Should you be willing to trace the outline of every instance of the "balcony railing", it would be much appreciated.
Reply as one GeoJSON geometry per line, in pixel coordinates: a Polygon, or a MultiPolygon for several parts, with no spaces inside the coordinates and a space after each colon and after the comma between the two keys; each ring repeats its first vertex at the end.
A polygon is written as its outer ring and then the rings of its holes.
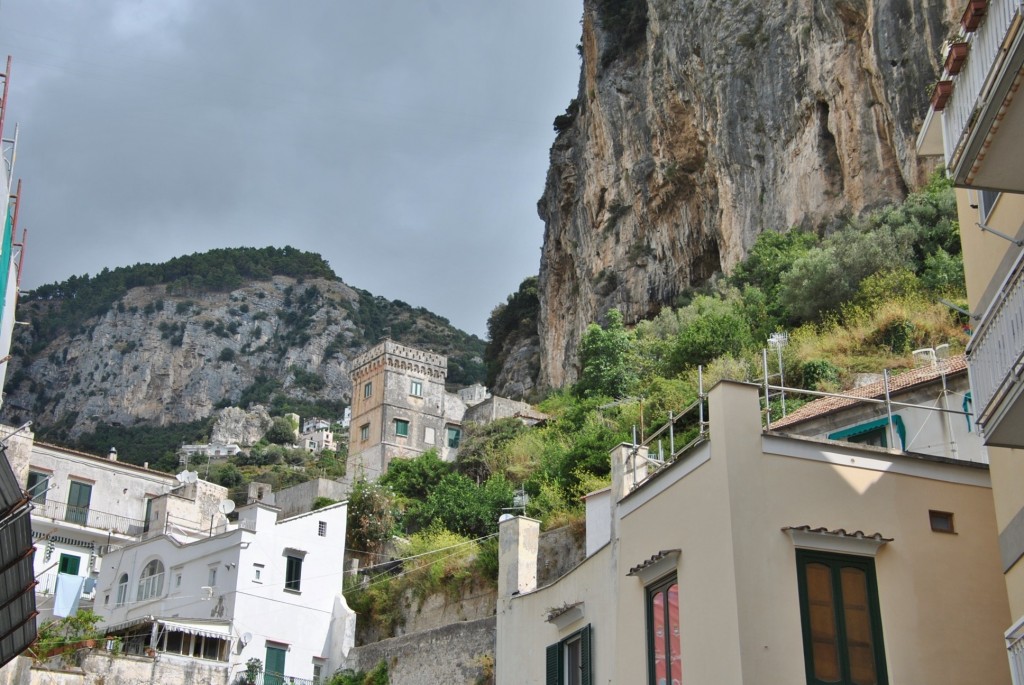
{"type": "Polygon", "coordinates": [[[1022,253],[989,306],[968,347],[968,356],[973,400],[978,424],[985,429],[1004,394],[1008,391],[1021,372],[1024,361],[1024,253],[1022,253]]]}
{"type": "Polygon", "coordinates": [[[309,680],[281,674],[263,672],[256,676],[255,680],[251,681],[245,678],[244,674],[239,677],[235,682],[239,685],[247,685],[251,683],[254,685],[322,685],[323,681],[319,680],[309,680]]]}
{"type": "Polygon", "coordinates": [[[997,66],[1002,44],[1017,14],[1024,12],[1024,0],[989,0],[987,13],[979,28],[966,37],[971,46],[967,59],[961,71],[954,78],[954,90],[942,114],[946,166],[953,169],[959,161],[971,129],[977,118],[976,109],[985,105],[993,85],[990,81],[994,73],[993,67],[997,66]]]}
{"type": "MultiPolygon", "coordinates": [[[[52,571],[43,574],[37,577],[37,585],[35,590],[38,595],[53,595],[56,590],[58,572],[52,571]]],[[[83,591],[80,596],[87,599],[94,598],[96,592],[95,585],[90,592],[85,592],[83,586],[83,591]]]]}
{"type": "Polygon", "coordinates": [[[137,536],[142,534],[144,527],[144,521],[138,520],[85,507],[70,506],[63,502],[49,500],[44,503],[36,503],[32,515],[41,516],[56,521],[63,521],[91,528],[99,529],[123,535],[137,536]]]}
{"type": "Polygon", "coordinates": [[[1024,685],[1024,619],[1020,619],[1006,632],[1005,637],[1006,646],[1008,653],[1013,685],[1024,685]]]}

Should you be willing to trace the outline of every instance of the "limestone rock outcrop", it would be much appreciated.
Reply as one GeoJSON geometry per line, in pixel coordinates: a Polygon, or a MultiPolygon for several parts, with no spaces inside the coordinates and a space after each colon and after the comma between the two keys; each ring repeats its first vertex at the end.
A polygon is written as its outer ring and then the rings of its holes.
{"type": "Polygon", "coordinates": [[[211,443],[220,445],[225,444],[237,444],[244,447],[251,446],[260,440],[272,424],[272,419],[266,408],[261,405],[255,405],[247,410],[239,407],[227,407],[216,413],[216,419],[211,434],[211,443]]]}
{"type": "MultiPolygon", "coordinates": [[[[161,285],[131,288],[103,313],[49,339],[36,339],[38,325],[17,327],[0,421],[16,424],[27,419],[53,439],[74,439],[104,423],[128,427],[138,424],[164,426],[202,420],[224,407],[266,405],[280,395],[292,402],[338,407],[351,401],[350,359],[390,332],[397,340],[447,354],[466,367],[473,359],[481,369],[482,342],[451,327],[447,320],[401,302],[388,300],[354,289],[337,279],[277,277],[247,283],[230,291],[183,294],[161,285]]],[[[251,444],[260,438],[270,422],[265,409],[250,413],[223,411],[211,438],[216,442],[251,444]]],[[[32,323],[60,314],[60,302],[29,298],[19,305],[19,317],[32,323]]]]}
{"type": "Polygon", "coordinates": [[[953,3],[918,0],[585,0],[581,44],[582,68],[578,96],[555,122],[559,133],[551,149],[549,175],[537,209],[546,225],[540,270],[540,385],[559,387],[576,379],[576,348],[585,326],[616,306],[630,324],[674,303],[682,291],[738,264],[761,231],[800,226],[824,232],[844,219],[900,199],[924,181],[931,167],[916,157],[914,140],[927,106],[926,87],[938,73],[939,52],[953,15],[953,3]]]}

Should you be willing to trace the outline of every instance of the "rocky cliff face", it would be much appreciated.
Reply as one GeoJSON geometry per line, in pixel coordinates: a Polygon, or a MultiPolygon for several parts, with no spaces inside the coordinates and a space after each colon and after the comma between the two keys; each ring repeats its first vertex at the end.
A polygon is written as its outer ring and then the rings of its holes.
{"type": "MultiPolygon", "coordinates": [[[[338,415],[351,398],[350,359],[378,340],[383,329],[401,342],[456,355],[455,359],[478,366],[482,380],[482,342],[450,327],[446,320],[403,303],[386,301],[332,279],[279,277],[248,283],[231,291],[183,295],[170,293],[165,285],[132,288],[100,316],[94,317],[48,341],[35,338],[38,326],[18,327],[1,420],[15,424],[31,418],[36,429],[55,439],[73,439],[101,424],[131,426],[140,423],[161,426],[206,419],[218,408],[235,405],[267,404],[280,395],[294,402],[335,409],[338,415]]],[[[229,441],[258,439],[269,420],[264,409],[261,416],[235,412],[222,415],[213,440],[229,441]]],[[[61,303],[31,298],[19,305],[19,318],[33,322],[56,314],[61,303]]]]}
{"type": "Polygon", "coordinates": [[[585,326],[616,306],[630,323],[654,314],[688,287],[735,266],[760,232],[797,225],[823,231],[842,219],[899,199],[924,180],[928,169],[915,155],[914,141],[927,101],[925,86],[936,77],[940,49],[953,11],[948,2],[916,0],[585,0],[581,52],[583,62],[579,92],[564,116],[558,117],[546,188],[537,208],[546,225],[540,272],[540,384],[557,387],[576,379],[576,348],[585,326]]]}

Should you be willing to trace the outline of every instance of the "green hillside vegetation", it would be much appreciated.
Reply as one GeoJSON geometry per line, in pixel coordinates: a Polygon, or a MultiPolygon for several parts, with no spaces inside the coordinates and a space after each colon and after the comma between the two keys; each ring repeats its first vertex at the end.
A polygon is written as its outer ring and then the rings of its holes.
{"type": "MultiPolygon", "coordinates": [[[[539,427],[528,428],[513,419],[465,429],[456,464],[446,464],[430,453],[409,461],[395,461],[379,483],[359,485],[374,496],[349,523],[350,545],[375,554],[392,535],[436,536],[439,545],[448,533],[475,540],[495,533],[502,509],[511,506],[513,490],[521,487],[530,497],[525,514],[540,519],[545,529],[582,520],[582,496],[609,483],[609,452],[616,444],[631,440],[634,427],[641,440],[698,399],[698,366],[702,367],[705,391],[720,379],[757,380],[762,374],[762,349],[771,333],[788,332],[789,340],[782,353],[787,386],[829,390],[847,388],[855,373],[913,368],[912,350],[947,343],[958,352],[967,342],[966,320],[937,301],[940,296],[962,303],[964,290],[954,198],[949,184],[939,177],[902,203],[858,220],[823,238],[798,230],[760,235],[747,260],[729,277],[721,277],[630,330],[617,310],[608,311],[603,325],[592,324],[583,335],[579,351],[581,371],[577,384],[551,393],[538,407],[552,418],[539,427]]],[[[350,590],[350,602],[386,624],[397,616],[383,595],[414,587],[418,596],[435,585],[419,571],[399,578],[374,580],[366,590],[350,590]]],[[[527,325],[507,315],[515,296],[493,313],[489,330],[514,332],[527,325]]],[[[696,419],[676,430],[676,448],[697,435],[696,419]]],[[[453,582],[468,572],[466,564],[436,572],[453,582]]],[[[489,540],[477,542],[476,559],[487,560],[489,540]]],[[[491,349],[502,349],[504,341],[491,339],[491,349]]],[[[803,400],[789,398],[791,409],[803,400]]],[[[772,354],[770,373],[778,371],[772,354]]]]}
{"type": "MultiPolygon", "coordinates": [[[[402,343],[431,349],[449,356],[449,386],[458,387],[484,381],[484,341],[453,327],[448,319],[398,300],[389,300],[355,288],[357,300],[338,297],[314,279],[340,280],[321,256],[290,247],[220,249],[177,258],[163,264],[143,264],[103,271],[95,276],[74,276],[63,282],[45,285],[23,296],[18,315],[32,327],[18,330],[12,349],[22,363],[7,381],[8,393],[17,389],[30,394],[21,409],[8,404],[6,420],[15,424],[41,414],[60,399],[58,392],[32,377],[32,363],[46,355],[51,364],[59,365],[67,359],[67,349],[54,344],[62,335],[91,334],[94,319],[115,308],[121,313],[130,309],[123,299],[132,287],[161,286],[144,305],[143,313],[179,317],[159,320],[160,336],[172,347],[182,346],[187,319],[203,312],[201,293],[226,292],[280,275],[296,279],[284,291],[282,307],[277,310],[278,326],[261,328],[238,349],[229,343],[252,308],[244,294],[232,294],[227,319],[202,318],[203,330],[226,340],[216,359],[218,363],[252,365],[255,353],[268,351],[282,361],[292,349],[308,345],[319,315],[328,310],[331,321],[347,317],[357,328],[344,330],[324,349],[324,359],[353,356],[387,335],[402,343]]],[[[167,470],[176,469],[175,452],[182,443],[199,443],[210,428],[205,421],[176,425],[98,425],[94,432],[71,439],[79,415],[72,411],[47,424],[36,419],[35,432],[44,441],[102,454],[115,444],[123,460],[167,470]]],[[[320,372],[272,360],[252,369],[256,378],[236,397],[222,397],[215,407],[264,405],[275,416],[291,412],[304,416],[340,417],[345,405],[338,395],[323,392],[327,384],[320,372]]],[[[101,387],[112,372],[96,367],[73,373],[70,384],[101,387]]],[[[118,344],[123,355],[136,349],[135,340],[118,344]]],[[[255,321],[268,318],[262,310],[254,315],[255,321]]]]}
{"type": "Polygon", "coordinates": [[[320,277],[335,280],[337,276],[321,256],[288,246],[282,248],[240,248],[218,249],[175,258],[163,264],[137,264],[112,270],[105,268],[95,276],[73,276],[65,281],[41,286],[25,295],[21,302],[48,302],[58,305],[48,309],[47,316],[32,318],[32,324],[37,345],[44,346],[62,332],[73,331],[87,319],[105,314],[129,290],[136,287],[166,285],[169,294],[191,295],[207,292],[226,292],[239,287],[248,281],[266,281],[277,275],[305,278],[320,277]]]}

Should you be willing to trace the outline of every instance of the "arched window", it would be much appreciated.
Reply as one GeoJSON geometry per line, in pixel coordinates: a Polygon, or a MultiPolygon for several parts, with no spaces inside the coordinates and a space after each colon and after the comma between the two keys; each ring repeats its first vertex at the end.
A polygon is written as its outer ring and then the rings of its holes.
{"type": "Polygon", "coordinates": [[[145,565],[139,580],[137,596],[137,601],[141,601],[156,597],[162,593],[164,576],[164,568],[162,564],[158,559],[154,559],[145,565]]]}
{"type": "Polygon", "coordinates": [[[122,574],[118,582],[116,598],[116,606],[119,607],[124,605],[127,600],[127,595],[129,578],[127,574],[122,574]]]}

